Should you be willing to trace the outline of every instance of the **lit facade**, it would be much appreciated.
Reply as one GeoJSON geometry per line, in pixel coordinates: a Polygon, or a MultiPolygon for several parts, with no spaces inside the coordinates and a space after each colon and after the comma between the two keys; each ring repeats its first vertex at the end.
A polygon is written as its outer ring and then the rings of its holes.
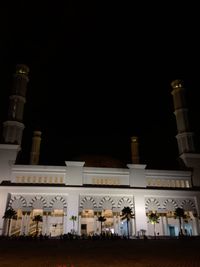
{"type": "MultiPolygon", "coordinates": [[[[200,235],[200,195],[199,186],[200,182],[199,161],[199,154],[195,154],[192,134],[185,125],[186,109],[181,106],[181,102],[175,106],[175,115],[179,117],[178,124],[180,120],[177,138],[179,143],[180,155],[186,166],[190,167],[189,171],[154,170],[146,169],[146,165],[139,164],[136,139],[132,137],[133,164],[127,164],[127,168],[110,168],[84,167],[85,162],[65,162],[66,166],[45,166],[37,165],[39,156],[40,132],[35,132],[31,154],[30,165],[16,165],[15,163],[21,142],[23,125],[22,120],[22,109],[25,102],[25,90],[21,99],[20,91],[15,91],[11,97],[9,120],[4,123],[3,136],[5,141],[0,146],[0,234],[8,234],[8,221],[2,218],[7,208],[13,208],[17,213],[17,218],[11,220],[11,225],[9,229],[9,235],[34,235],[36,230],[36,224],[33,219],[35,215],[41,215],[43,220],[39,224],[39,233],[53,237],[69,233],[85,234],[92,235],[101,233],[101,227],[98,217],[105,216],[106,220],[103,224],[102,232],[116,234],[122,236],[127,234],[127,228],[126,221],[122,221],[120,215],[123,208],[129,206],[135,215],[129,222],[130,236],[154,235],[153,225],[149,223],[147,215],[151,212],[158,212],[160,221],[156,225],[156,232],[161,236],[177,236],[179,232],[179,220],[174,217],[174,212],[177,207],[184,208],[186,219],[182,221],[182,230],[185,235],[200,235]],[[71,220],[72,215],[76,217],[75,221],[71,220]],[[12,102],[16,106],[13,110],[12,102]]],[[[27,68],[23,68],[17,71],[17,79],[21,81],[19,86],[26,86],[23,80],[27,80],[27,68]]],[[[173,90],[173,96],[177,95],[174,101],[178,101],[182,88],[180,82],[172,84],[173,90]],[[175,92],[178,88],[179,93],[175,92]]]]}

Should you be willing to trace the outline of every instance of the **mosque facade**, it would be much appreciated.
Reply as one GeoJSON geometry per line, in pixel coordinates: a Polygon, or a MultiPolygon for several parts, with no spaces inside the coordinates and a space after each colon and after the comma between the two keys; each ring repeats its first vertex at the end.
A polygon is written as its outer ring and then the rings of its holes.
{"type": "Polygon", "coordinates": [[[13,85],[9,101],[8,118],[3,124],[2,139],[0,146],[0,234],[13,236],[26,235],[34,235],[36,231],[36,225],[35,216],[40,215],[42,220],[38,222],[39,234],[56,237],[69,233],[92,235],[98,235],[102,232],[106,234],[115,234],[121,236],[127,235],[128,229],[131,237],[139,237],[143,235],[153,236],[155,232],[161,236],[178,236],[181,227],[184,235],[196,236],[200,234],[200,154],[195,152],[194,135],[190,130],[185,95],[185,89],[182,81],[176,80],[171,83],[177,127],[177,139],[180,158],[185,166],[185,170],[157,170],[147,169],[145,164],[139,164],[138,147],[138,137],[131,137],[132,163],[125,168],[89,167],[85,167],[85,161],[66,161],[64,166],[45,166],[39,165],[41,131],[35,131],[33,137],[30,161],[30,165],[16,165],[16,159],[21,147],[24,126],[23,121],[23,113],[26,96],[29,68],[24,65],[17,65],[13,80],[13,85]],[[126,220],[122,220],[121,214],[124,207],[130,207],[134,216],[130,219],[127,230],[126,220]],[[16,216],[10,220],[4,218],[5,212],[11,208],[16,211],[16,216]],[[154,228],[149,219],[150,213],[156,213],[159,219],[154,228]],[[179,219],[174,215],[177,208],[184,209],[184,218],[179,219]],[[105,220],[102,224],[99,220],[99,216],[104,216],[105,220]]]}

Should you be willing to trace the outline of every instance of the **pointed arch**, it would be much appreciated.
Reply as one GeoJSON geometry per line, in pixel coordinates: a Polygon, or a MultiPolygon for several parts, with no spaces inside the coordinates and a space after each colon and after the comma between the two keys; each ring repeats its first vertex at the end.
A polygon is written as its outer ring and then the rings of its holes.
{"type": "Polygon", "coordinates": [[[186,199],[182,201],[180,207],[184,209],[186,211],[190,211],[195,210],[196,212],[196,207],[194,203],[191,199],[186,199]]]}
{"type": "Polygon", "coordinates": [[[106,197],[103,197],[99,203],[99,208],[107,209],[111,209],[115,208],[115,204],[114,200],[110,197],[108,196],[104,196],[106,197]]]}
{"type": "Polygon", "coordinates": [[[174,211],[177,207],[178,209],[178,205],[174,199],[166,199],[163,204],[163,208],[169,211],[174,211]]]}
{"type": "Polygon", "coordinates": [[[15,210],[22,209],[27,206],[27,203],[24,197],[20,195],[18,196],[11,197],[10,202],[9,200],[9,205],[7,205],[15,210]]]}
{"type": "Polygon", "coordinates": [[[38,209],[42,209],[46,207],[47,207],[47,203],[44,197],[42,196],[34,196],[36,197],[32,198],[29,204],[29,207],[38,209]]]}
{"type": "Polygon", "coordinates": [[[55,207],[61,209],[67,209],[67,203],[65,199],[61,196],[55,196],[50,202],[49,208],[50,207],[52,209],[55,207]]]}
{"type": "Polygon", "coordinates": [[[80,204],[80,209],[92,209],[97,208],[97,206],[96,202],[92,196],[86,196],[82,198],[80,204]]]}
{"type": "Polygon", "coordinates": [[[126,197],[123,197],[118,201],[117,208],[121,208],[127,206],[129,206],[133,211],[134,209],[134,204],[132,200],[130,198],[126,197]]]}
{"type": "Polygon", "coordinates": [[[157,199],[153,198],[150,198],[146,200],[145,206],[146,210],[151,211],[149,210],[153,211],[151,210],[156,210],[160,209],[161,206],[160,205],[159,201],[157,199]]]}

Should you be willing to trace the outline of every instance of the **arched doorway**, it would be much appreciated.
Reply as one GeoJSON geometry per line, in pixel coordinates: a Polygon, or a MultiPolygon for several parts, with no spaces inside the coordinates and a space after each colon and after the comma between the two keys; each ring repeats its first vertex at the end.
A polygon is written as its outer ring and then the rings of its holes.
{"type": "Polygon", "coordinates": [[[63,223],[64,214],[63,209],[54,209],[51,213],[50,219],[49,222],[49,233],[51,237],[61,236],[63,233],[63,225],[64,221],[63,223]]]}
{"type": "Polygon", "coordinates": [[[30,216],[29,225],[24,227],[28,227],[28,234],[32,236],[38,235],[42,235],[42,231],[43,221],[38,221],[34,219],[38,216],[38,215],[42,217],[40,218],[43,218],[43,209],[33,209],[30,214],[30,216]]]}
{"type": "Polygon", "coordinates": [[[12,219],[11,222],[10,227],[10,231],[9,235],[12,236],[19,236],[21,232],[22,218],[22,210],[20,209],[16,209],[18,210],[15,210],[17,214],[16,219],[12,219]]]}
{"type": "Polygon", "coordinates": [[[95,234],[97,229],[96,230],[97,220],[96,216],[94,216],[94,211],[91,209],[83,209],[81,213],[80,214],[81,234],[82,235],[91,235],[95,234]]]}
{"type": "Polygon", "coordinates": [[[105,235],[109,235],[114,234],[115,230],[114,227],[113,212],[112,210],[106,209],[102,211],[102,215],[100,216],[104,216],[106,219],[107,220],[103,223],[103,227],[102,231],[105,235]]]}

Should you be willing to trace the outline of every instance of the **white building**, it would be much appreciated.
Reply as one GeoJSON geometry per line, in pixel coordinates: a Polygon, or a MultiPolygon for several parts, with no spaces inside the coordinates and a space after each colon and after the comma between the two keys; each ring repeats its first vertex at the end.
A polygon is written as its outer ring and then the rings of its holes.
{"type": "Polygon", "coordinates": [[[193,136],[189,129],[187,109],[185,104],[183,83],[177,80],[172,83],[172,92],[177,122],[177,138],[180,156],[188,170],[175,171],[169,170],[152,170],[146,169],[146,165],[139,164],[138,151],[138,141],[136,137],[131,138],[132,156],[133,164],[127,164],[127,168],[108,168],[84,167],[84,162],[72,162],[66,161],[66,166],[44,166],[38,165],[41,136],[39,131],[34,132],[31,155],[30,165],[16,165],[15,161],[20,148],[24,126],[23,121],[23,110],[26,93],[26,87],[28,80],[28,68],[23,65],[18,65],[14,77],[14,84],[10,101],[8,119],[3,125],[3,142],[0,147],[0,234],[7,234],[8,222],[3,217],[6,210],[12,207],[17,213],[17,219],[11,221],[11,226],[9,230],[9,235],[30,235],[35,233],[37,224],[33,221],[34,215],[41,215],[44,219],[39,224],[40,233],[53,236],[57,236],[74,231],[78,234],[100,234],[101,229],[98,216],[105,216],[106,220],[103,224],[103,232],[110,232],[120,235],[126,235],[127,231],[126,221],[122,221],[120,215],[123,207],[130,207],[135,215],[130,221],[129,228],[131,236],[141,235],[145,230],[147,235],[154,235],[153,225],[148,222],[147,214],[153,211],[160,215],[159,222],[156,226],[156,231],[161,235],[174,236],[179,234],[179,220],[173,216],[177,206],[184,209],[187,220],[182,220],[183,233],[191,235],[200,235],[200,224],[199,220],[200,212],[200,155],[195,152],[193,136]],[[76,216],[76,221],[71,220],[71,216],[76,216]]]}

